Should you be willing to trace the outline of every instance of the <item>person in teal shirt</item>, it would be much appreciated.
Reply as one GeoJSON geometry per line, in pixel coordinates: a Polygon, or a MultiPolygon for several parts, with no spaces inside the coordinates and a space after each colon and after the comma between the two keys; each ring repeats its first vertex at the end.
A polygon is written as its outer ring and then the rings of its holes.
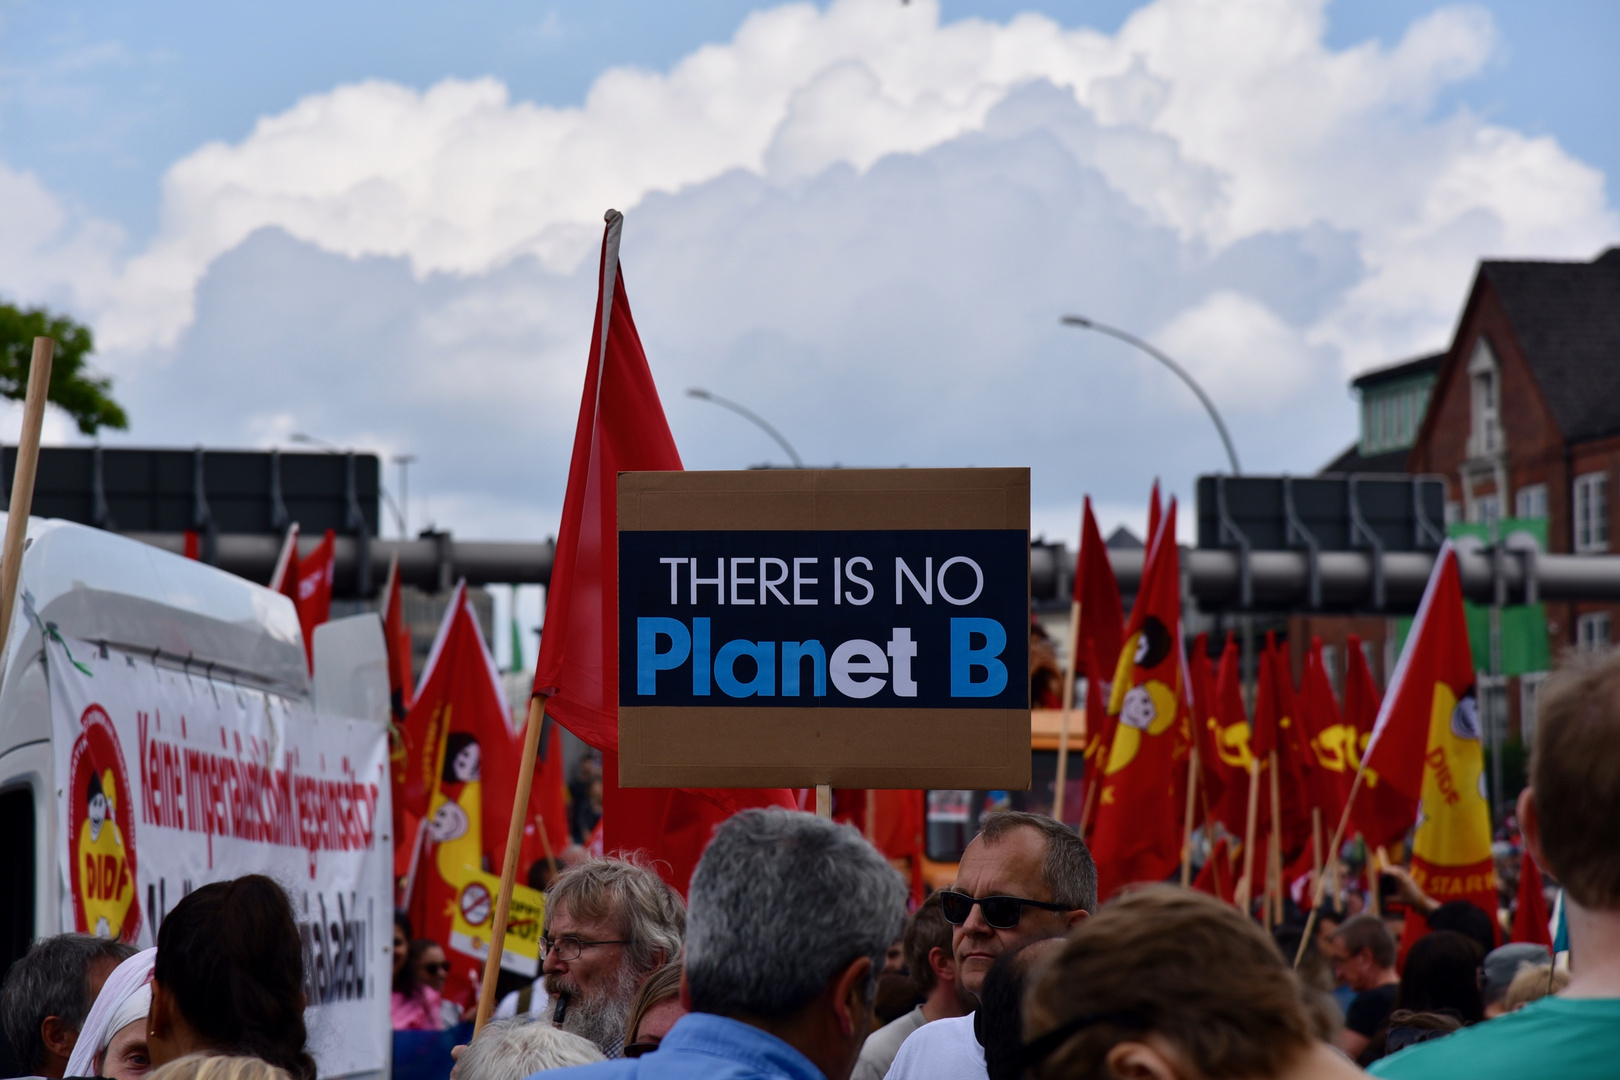
{"type": "Polygon", "coordinates": [[[1601,657],[1577,657],[1548,680],[1540,694],[1530,771],[1531,785],[1519,796],[1518,813],[1528,853],[1564,885],[1572,979],[1562,994],[1532,1003],[1518,1011],[1402,1051],[1372,1064],[1371,1075],[1399,1080],[1464,1077],[1468,1080],[1519,1080],[1532,1075],[1569,1080],[1620,1077],[1620,649],[1601,657]]]}

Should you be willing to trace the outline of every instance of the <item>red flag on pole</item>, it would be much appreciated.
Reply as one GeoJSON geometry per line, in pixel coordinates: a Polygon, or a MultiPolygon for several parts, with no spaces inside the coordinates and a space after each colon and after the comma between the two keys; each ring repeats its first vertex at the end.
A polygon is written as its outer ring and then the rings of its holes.
{"type": "MultiPolygon", "coordinates": [[[[1088,678],[1084,709],[1086,738],[1078,806],[1083,808],[1093,796],[1085,792],[1099,771],[1096,765],[1112,739],[1112,726],[1107,715],[1107,703],[1124,636],[1124,617],[1120,590],[1088,496],[1085,498],[1073,597],[1081,609],[1074,656],[1088,678]]],[[[1094,813],[1087,819],[1088,833],[1094,820],[1094,813]]]]}
{"type": "Polygon", "coordinates": [[[517,785],[519,746],[510,722],[498,672],[484,640],[462,582],[455,589],[424,672],[422,686],[405,724],[407,765],[402,797],[425,805],[426,837],[408,904],[418,933],[445,945],[452,971],[445,995],[466,1003],[484,954],[452,933],[453,915],[469,871],[491,873],[500,868],[517,785]]]}
{"type": "Polygon", "coordinates": [[[1205,724],[1210,738],[1210,752],[1223,779],[1220,800],[1211,807],[1213,815],[1233,836],[1241,838],[1245,832],[1251,752],[1251,730],[1242,696],[1239,647],[1230,631],[1223,646],[1214,686],[1215,709],[1205,724]]]}
{"type": "Polygon", "coordinates": [[[682,466],[632,317],[618,259],[622,215],[609,210],[599,268],[599,297],[535,675],[534,693],[547,696],[546,711],[603,754],[604,817],[603,842],[607,852],[647,851],[670,883],[684,894],[690,875],[715,825],[742,808],[761,805],[797,806],[786,790],[690,789],[626,789],[618,787],[617,529],[617,476],[620,471],[680,470],[682,466]]]}
{"type": "Polygon", "coordinates": [[[335,533],[328,528],[319,544],[307,555],[297,561],[294,598],[304,639],[307,660],[313,673],[313,635],[316,627],[329,620],[330,614],[335,556],[335,533]]]}
{"type": "MultiPolygon", "coordinates": [[[[1491,819],[1484,787],[1484,760],[1474,672],[1456,557],[1448,541],[1439,555],[1378,718],[1367,752],[1364,786],[1393,793],[1407,809],[1406,821],[1415,823],[1411,876],[1427,894],[1441,901],[1468,900],[1496,919],[1497,898],[1491,847],[1491,819]]],[[[1410,913],[1402,943],[1408,945],[1427,929],[1421,916],[1410,913]]]]}
{"type": "Polygon", "coordinates": [[[1184,764],[1190,740],[1180,630],[1179,553],[1175,540],[1176,504],[1172,499],[1148,555],[1114,680],[1108,712],[1114,720],[1113,738],[1104,764],[1091,847],[1099,872],[1099,897],[1109,896],[1122,885],[1144,881],[1163,881],[1181,862],[1184,764]]]}
{"type": "Polygon", "coordinates": [[[1305,774],[1311,806],[1319,811],[1321,823],[1330,830],[1338,824],[1354,767],[1354,757],[1347,746],[1346,732],[1324,663],[1321,638],[1315,637],[1307,654],[1304,680],[1301,688],[1299,712],[1303,737],[1308,740],[1311,769],[1305,774]]]}
{"type": "Polygon", "coordinates": [[[1552,948],[1553,942],[1550,930],[1550,915],[1546,902],[1542,878],[1538,868],[1527,850],[1522,856],[1516,907],[1513,918],[1510,938],[1512,942],[1537,944],[1552,948]]]}

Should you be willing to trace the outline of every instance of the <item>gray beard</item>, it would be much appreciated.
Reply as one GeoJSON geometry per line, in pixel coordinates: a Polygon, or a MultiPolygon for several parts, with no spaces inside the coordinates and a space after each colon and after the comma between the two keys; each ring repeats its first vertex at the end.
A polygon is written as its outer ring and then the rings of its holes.
{"type": "Polygon", "coordinates": [[[611,1058],[621,1055],[632,1003],[641,981],[640,975],[621,965],[611,981],[595,996],[584,996],[577,985],[547,978],[546,989],[553,997],[565,992],[569,998],[561,1028],[589,1040],[611,1058]]]}

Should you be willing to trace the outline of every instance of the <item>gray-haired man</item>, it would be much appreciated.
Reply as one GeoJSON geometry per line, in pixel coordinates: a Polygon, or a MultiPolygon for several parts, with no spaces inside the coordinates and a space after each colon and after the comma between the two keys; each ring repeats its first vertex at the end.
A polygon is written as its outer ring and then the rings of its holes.
{"type": "Polygon", "coordinates": [[[559,874],[547,891],[542,942],[543,987],[548,996],[549,1016],[559,1027],[589,1039],[610,1059],[620,1056],[632,1001],[642,982],[663,964],[680,958],[685,927],[685,910],[679,895],[649,867],[617,858],[590,859],[559,874]]]}
{"type": "MultiPolygon", "coordinates": [[[[1060,937],[1097,909],[1095,865],[1083,840],[1066,826],[1047,816],[1020,812],[1000,812],[985,816],[979,833],[963,853],[954,885],[940,893],[943,914],[954,925],[953,947],[963,990],[977,998],[991,967],[998,958],[1042,939],[1060,937]]],[[[971,1016],[936,1020],[917,1029],[903,1042],[886,1080],[984,1080],[988,1075],[984,1049],[971,1016]]]]}
{"type": "Polygon", "coordinates": [[[718,827],[691,880],[682,998],[692,1009],[666,1035],[657,1052],[634,1060],[602,1063],[571,1070],[580,1079],[641,1078],[651,1080],[848,1080],[871,1023],[876,977],[904,919],[905,886],[886,860],[854,830],[805,814],[776,809],[743,810],[718,827]]]}
{"type": "Polygon", "coordinates": [[[113,970],[136,951],[128,944],[82,934],[68,933],[41,939],[9,969],[0,998],[0,1013],[19,1065],[26,1073],[46,1077],[62,1077],[82,1026],[96,997],[113,970]]]}

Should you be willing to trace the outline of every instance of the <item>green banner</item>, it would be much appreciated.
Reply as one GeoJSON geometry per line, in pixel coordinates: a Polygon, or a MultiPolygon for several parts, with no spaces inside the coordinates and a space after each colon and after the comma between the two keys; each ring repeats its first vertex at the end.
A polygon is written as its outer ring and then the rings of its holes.
{"type": "MultiPolygon", "coordinates": [[[[1501,674],[1512,676],[1544,671],[1551,668],[1551,655],[1543,604],[1509,605],[1501,608],[1501,674]]],[[[1547,523],[1545,519],[1508,519],[1500,520],[1494,527],[1485,524],[1461,522],[1448,525],[1448,535],[1454,540],[1475,540],[1482,546],[1489,546],[1497,535],[1505,537],[1510,545],[1516,548],[1533,544],[1539,552],[1547,548],[1547,523]]],[[[1474,666],[1479,671],[1491,672],[1491,606],[1464,602],[1474,666]]],[[[1397,654],[1402,650],[1413,619],[1399,618],[1396,627],[1397,654]]]]}

